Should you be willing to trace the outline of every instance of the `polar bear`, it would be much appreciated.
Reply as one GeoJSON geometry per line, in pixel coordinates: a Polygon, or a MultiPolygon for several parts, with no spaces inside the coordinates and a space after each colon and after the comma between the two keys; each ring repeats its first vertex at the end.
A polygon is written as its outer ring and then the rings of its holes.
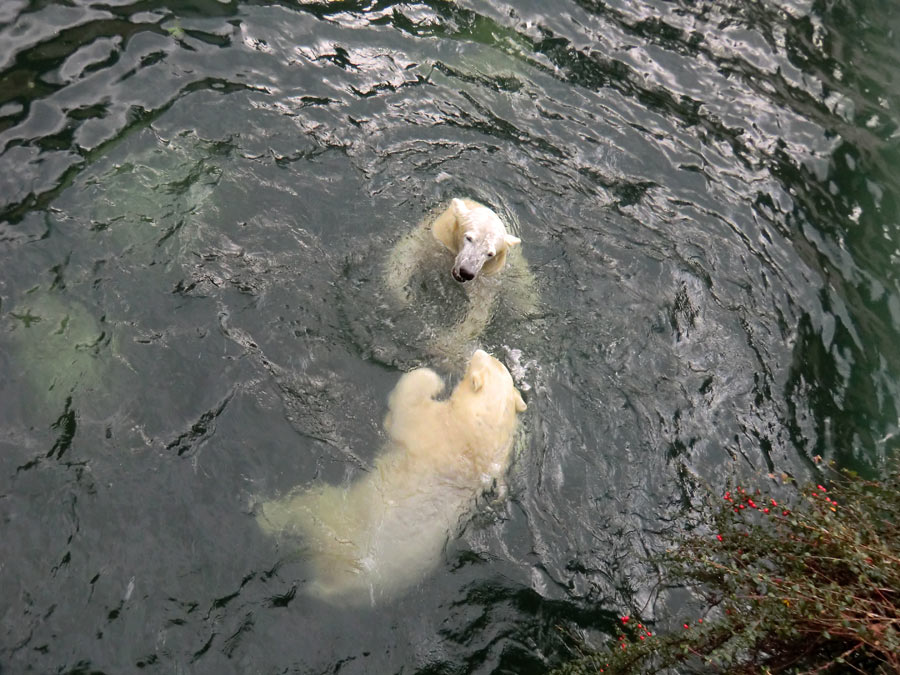
{"type": "Polygon", "coordinates": [[[282,499],[266,502],[257,511],[257,522],[266,533],[301,537],[313,575],[307,588],[314,595],[338,605],[372,605],[389,598],[420,581],[439,562],[447,539],[456,533],[480,494],[502,479],[511,459],[518,414],[527,408],[504,364],[479,349],[469,362],[464,376],[446,400],[435,399],[444,389],[444,382],[432,369],[420,368],[403,375],[390,395],[384,426],[388,439],[371,472],[348,487],[325,485],[309,488],[282,499]]]}
{"type": "Polygon", "coordinates": [[[508,251],[522,242],[519,238],[506,232],[506,228],[496,213],[489,208],[473,202],[456,198],[451,201],[451,206],[435,220],[432,226],[433,236],[456,256],[451,271],[453,278],[462,283],[473,280],[479,273],[487,275],[497,274],[505,264],[508,251]]]}
{"type": "Polygon", "coordinates": [[[520,238],[508,232],[502,221],[492,209],[470,199],[455,198],[433,221],[426,220],[412,232],[400,239],[389,254],[384,271],[385,283],[395,301],[405,306],[411,305],[410,283],[419,266],[434,259],[430,253],[437,242],[449,252],[454,256],[449,270],[453,279],[465,286],[468,306],[463,319],[450,330],[437,330],[430,346],[433,355],[443,357],[452,364],[461,362],[491,321],[498,298],[502,297],[504,305],[524,320],[535,312],[538,305],[533,276],[525,259],[519,251],[520,238]]]}

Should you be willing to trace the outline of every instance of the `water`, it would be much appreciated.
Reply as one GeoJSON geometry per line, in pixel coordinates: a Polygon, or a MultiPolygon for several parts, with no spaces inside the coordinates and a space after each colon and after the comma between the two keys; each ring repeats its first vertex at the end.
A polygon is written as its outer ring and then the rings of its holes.
{"type": "Polygon", "coordinates": [[[574,2],[284,3],[7,0],[0,8],[0,507],[2,522],[0,669],[4,672],[543,672],[566,653],[562,634],[583,629],[599,641],[625,611],[659,621],[683,611],[684,594],[659,592],[646,558],[684,525],[684,508],[731,479],[764,481],[767,473],[814,477],[819,456],[877,476],[898,447],[900,290],[897,9],[888,2],[574,2]],[[253,503],[315,481],[350,482],[372,466],[387,395],[402,371],[430,362],[422,340],[463,296],[440,276],[426,281],[435,307],[407,313],[387,303],[379,276],[390,247],[428,212],[456,195],[490,204],[521,236],[542,304],[525,322],[501,306],[480,343],[515,368],[529,405],[507,501],[479,509],[428,581],[386,606],[347,612],[306,596],[303,556],[258,531],[253,503]]]}

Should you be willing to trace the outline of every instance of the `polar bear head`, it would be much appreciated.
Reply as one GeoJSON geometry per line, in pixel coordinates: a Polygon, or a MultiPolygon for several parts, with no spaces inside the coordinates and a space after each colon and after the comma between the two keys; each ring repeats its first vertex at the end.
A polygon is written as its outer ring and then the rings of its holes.
{"type": "Polygon", "coordinates": [[[508,249],[519,244],[521,240],[507,232],[500,218],[489,208],[472,201],[455,198],[448,209],[434,222],[433,235],[457,256],[451,271],[453,278],[460,282],[465,282],[473,279],[480,274],[491,275],[501,270],[505,263],[508,249]]]}
{"type": "Polygon", "coordinates": [[[511,436],[516,424],[516,414],[526,410],[526,405],[515,385],[509,371],[500,361],[479,349],[474,353],[469,362],[465,374],[451,395],[450,402],[455,416],[465,418],[467,426],[477,434],[498,434],[502,437],[511,436]]]}

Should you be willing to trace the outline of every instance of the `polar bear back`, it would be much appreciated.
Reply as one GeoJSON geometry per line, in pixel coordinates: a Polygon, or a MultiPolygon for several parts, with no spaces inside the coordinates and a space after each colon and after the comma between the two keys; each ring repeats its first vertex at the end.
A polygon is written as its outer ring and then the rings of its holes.
{"type": "Polygon", "coordinates": [[[525,408],[505,366],[483,352],[475,352],[464,377],[447,400],[435,400],[445,385],[433,371],[420,369],[404,375],[391,394],[385,424],[388,440],[370,471],[347,487],[319,485],[262,505],[257,519],[267,533],[300,537],[313,576],[308,588],[313,594],[337,604],[374,604],[422,580],[440,561],[446,541],[456,533],[490,478],[498,478],[508,465],[516,428],[516,415],[525,408]]]}

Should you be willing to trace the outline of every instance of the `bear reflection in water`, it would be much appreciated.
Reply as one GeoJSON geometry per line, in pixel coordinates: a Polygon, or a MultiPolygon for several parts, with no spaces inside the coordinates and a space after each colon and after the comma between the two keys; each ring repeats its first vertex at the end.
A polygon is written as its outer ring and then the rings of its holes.
{"type": "Polygon", "coordinates": [[[348,487],[321,485],[261,505],[257,515],[260,526],[270,534],[301,537],[313,576],[307,589],[313,594],[336,604],[354,605],[373,604],[393,596],[422,580],[441,558],[446,540],[455,534],[481,493],[503,478],[511,458],[518,415],[526,406],[504,364],[479,349],[470,359],[464,376],[447,400],[434,400],[444,389],[444,381],[432,370],[423,368],[404,374],[389,397],[389,408],[384,424],[388,439],[371,472],[348,487]]]}

